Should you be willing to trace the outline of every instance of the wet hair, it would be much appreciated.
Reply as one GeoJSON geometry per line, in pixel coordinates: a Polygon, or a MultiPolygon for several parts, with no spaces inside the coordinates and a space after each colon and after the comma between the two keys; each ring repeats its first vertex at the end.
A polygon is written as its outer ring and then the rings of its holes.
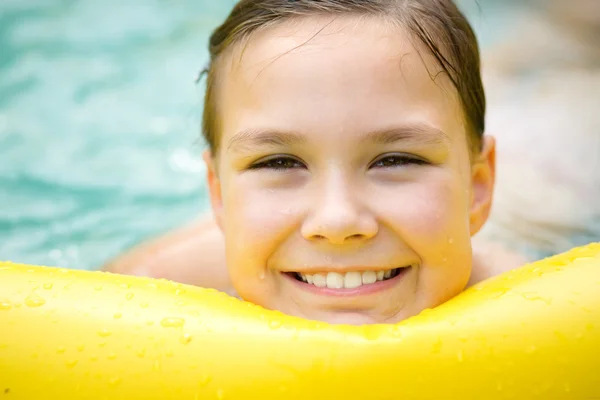
{"type": "MultiPolygon", "coordinates": [[[[477,39],[471,26],[452,0],[241,0],[235,6],[225,21],[212,33],[209,43],[210,61],[208,67],[203,71],[207,74],[202,129],[203,136],[213,155],[217,154],[219,147],[219,122],[217,114],[215,89],[220,62],[230,48],[249,38],[253,32],[290,20],[313,16],[368,16],[384,18],[405,28],[429,51],[441,68],[441,72],[447,76],[456,90],[461,104],[467,129],[467,140],[472,151],[478,152],[481,147],[484,129],[485,109],[485,95],[480,73],[480,57],[477,39]]],[[[431,74],[433,80],[438,74],[431,74]]]]}

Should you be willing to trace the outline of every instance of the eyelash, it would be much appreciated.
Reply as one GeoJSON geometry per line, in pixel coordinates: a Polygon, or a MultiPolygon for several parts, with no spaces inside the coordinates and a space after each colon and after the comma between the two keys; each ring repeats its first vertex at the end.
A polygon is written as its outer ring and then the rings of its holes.
{"type": "Polygon", "coordinates": [[[304,164],[296,159],[288,156],[277,156],[254,164],[249,167],[250,170],[267,169],[278,171],[283,171],[298,168],[306,168],[304,164]],[[290,163],[294,163],[296,166],[289,166],[290,163]],[[282,164],[288,164],[286,166],[282,164]]]}
{"type": "MultiPolygon", "coordinates": [[[[253,164],[248,168],[252,170],[267,169],[278,171],[282,171],[299,168],[307,168],[304,164],[295,158],[287,156],[278,156],[253,164]]],[[[426,160],[412,156],[396,154],[392,155],[388,155],[380,158],[371,164],[371,167],[380,168],[391,168],[410,165],[426,165],[430,164],[426,160]],[[383,164],[379,166],[376,165],[383,162],[392,160],[392,165],[387,165],[383,164]]]]}
{"type": "Polygon", "coordinates": [[[427,165],[431,163],[423,159],[413,156],[398,154],[393,154],[391,155],[387,155],[380,158],[371,164],[371,166],[375,166],[376,164],[381,163],[387,160],[394,160],[393,165],[381,165],[376,168],[391,168],[404,166],[411,165],[427,165]]]}

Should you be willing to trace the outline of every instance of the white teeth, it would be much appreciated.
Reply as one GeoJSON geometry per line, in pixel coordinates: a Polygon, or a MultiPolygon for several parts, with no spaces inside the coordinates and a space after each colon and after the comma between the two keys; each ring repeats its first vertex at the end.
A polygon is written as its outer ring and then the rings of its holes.
{"type": "Polygon", "coordinates": [[[340,289],[344,287],[344,275],[334,272],[329,272],[327,275],[326,281],[328,289],[329,288],[336,289],[340,289]]]}
{"type": "Polygon", "coordinates": [[[377,280],[377,273],[374,271],[366,271],[362,273],[362,283],[365,284],[371,284],[376,282],[377,280]]]}
{"type": "Polygon", "coordinates": [[[298,274],[301,280],[309,284],[312,284],[320,288],[327,287],[333,289],[351,289],[359,287],[363,285],[371,284],[391,278],[394,270],[382,270],[380,271],[366,271],[362,272],[358,271],[353,271],[345,273],[332,272],[326,273],[310,274],[300,273],[298,274]]]}
{"type": "Polygon", "coordinates": [[[362,286],[362,276],[360,272],[347,272],[344,277],[344,288],[349,289],[351,289],[362,286]]]}
{"type": "Polygon", "coordinates": [[[322,274],[314,274],[313,277],[313,284],[318,287],[326,287],[327,285],[327,280],[326,275],[322,274]]]}

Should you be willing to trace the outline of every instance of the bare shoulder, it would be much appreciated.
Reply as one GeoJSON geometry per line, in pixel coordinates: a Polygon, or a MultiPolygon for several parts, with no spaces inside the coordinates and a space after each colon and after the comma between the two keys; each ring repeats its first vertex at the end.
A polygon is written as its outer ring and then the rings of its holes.
{"type": "Polygon", "coordinates": [[[141,244],[112,260],[100,269],[109,272],[128,275],[143,276],[168,279],[177,282],[215,289],[234,295],[226,267],[225,258],[224,240],[218,227],[210,217],[203,217],[187,226],[179,228],[164,235],[141,244]]]}
{"type": "Polygon", "coordinates": [[[518,268],[528,263],[530,261],[522,255],[509,250],[503,244],[479,239],[473,241],[473,267],[471,276],[468,287],[487,279],[501,274],[510,270],[518,268]]]}

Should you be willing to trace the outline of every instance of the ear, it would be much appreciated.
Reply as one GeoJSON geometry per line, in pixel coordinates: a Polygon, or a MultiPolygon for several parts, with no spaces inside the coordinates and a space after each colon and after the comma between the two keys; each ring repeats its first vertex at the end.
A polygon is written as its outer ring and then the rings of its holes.
{"type": "Polygon", "coordinates": [[[496,152],[495,139],[490,136],[484,136],[482,150],[478,155],[473,164],[471,181],[472,189],[470,215],[470,229],[471,235],[475,235],[483,226],[489,217],[492,205],[495,180],[495,174],[496,152]]]}
{"type": "Polygon", "coordinates": [[[212,154],[210,150],[206,150],[203,154],[203,158],[207,168],[207,182],[212,210],[217,224],[223,232],[223,212],[222,197],[221,184],[217,172],[217,160],[212,154]]]}

